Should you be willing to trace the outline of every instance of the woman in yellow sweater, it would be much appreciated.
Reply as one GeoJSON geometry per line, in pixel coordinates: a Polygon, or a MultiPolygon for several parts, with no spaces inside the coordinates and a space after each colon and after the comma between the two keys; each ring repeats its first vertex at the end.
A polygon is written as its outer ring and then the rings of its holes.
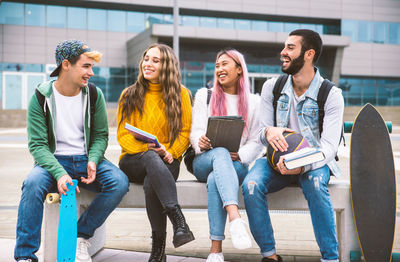
{"type": "Polygon", "coordinates": [[[180,161],[189,144],[189,140],[191,121],[191,107],[189,91],[181,83],[181,77],[179,63],[171,47],[161,44],[151,44],[144,53],[139,64],[139,73],[136,83],[126,88],[120,96],[117,119],[118,123],[117,138],[122,150],[119,162],[120,169],[125,172],[131,182],[142,183],[144,188],[147,214],[152,228],[152,251],[149,261],[165,261],[166,216],[168,216],[173,226],[174,233],[173,243],[176,248],[195,239],[188,226],[177,202],[176,181],[179,174],[180,161]],[[148,144],[135,139],[124,127],[126,122],[157,137],[162,147],[157,148],[155,144],[148,144]]]}

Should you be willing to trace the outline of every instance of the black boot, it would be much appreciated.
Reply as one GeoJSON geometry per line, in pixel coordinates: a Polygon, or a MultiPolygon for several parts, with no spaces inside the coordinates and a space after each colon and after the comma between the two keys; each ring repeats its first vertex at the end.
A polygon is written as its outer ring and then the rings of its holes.
{"type": "Polygon", "coordinates": [[[149,262],[166,262],[165,248],[166,242],[166,232],[162,233],[153,231],[152,234],[152,248],[150,257],[148,261],[149,262]]]}
{"type": "Polygon", "coordinates": [[[170,220],[173,225],[173,229],[174,233],[173,240],[174,247],[176,248],[185,244],[195,239],[192,232],[190,230],[188,225],[186,224],[184,216],[181,210],[179,205],[176,205],[172,207],[166,207],[165,211],[167,214],[170,220]]]}
{"type": "Polygon", "coordinates": [[[283,261],[281,257],[282,256],[277,255],[278,260],[275,260],[271,258],[264,257],[261,262],[283,262],[283,261]]]}

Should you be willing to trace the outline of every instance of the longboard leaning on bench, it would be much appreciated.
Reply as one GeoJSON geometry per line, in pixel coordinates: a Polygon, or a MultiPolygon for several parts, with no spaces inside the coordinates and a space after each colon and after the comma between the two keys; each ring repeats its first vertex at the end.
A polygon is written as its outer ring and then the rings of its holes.
{"type": "MultiPolygon", "coordinates": [[[[391,260],[394,237],[396,217],[396,190],[395,171],[393,153],[388,128],[378,111],[371,104],[367,104],[362,109],[357,116],[352,129],[350,147],[350,182],[351,198],[355,225],[363,259],[367,262],[390,262],[391,260]]],[[[350,257],[352,261],[360,261],[361,254],[356,252],[351,252],[350,257]]]]}
{"type": "Polygon", "coordinates": [[[76,195],[76,189],[78,181],[74,179],[73,182],[73,186],[67,184],[68,190],[65,195],[61,195],[61,199],[59,193],[50,193],[46,196],[46,200],[49,204],[60,203],[60,209],[58,230],[57,245],[57,262],[75,262],[77,239],[77,218],[76,195]]]}

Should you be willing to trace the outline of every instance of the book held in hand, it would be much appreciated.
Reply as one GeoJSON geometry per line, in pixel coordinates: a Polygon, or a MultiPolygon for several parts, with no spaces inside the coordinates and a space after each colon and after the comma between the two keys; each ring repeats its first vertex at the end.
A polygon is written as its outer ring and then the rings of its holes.
{"type": "Polygon", "coordinates": [[[159,146],[160,148],[160,144],[156,136],[137,128],[127,123],[125,125],[125,129],[127,129],[135,138],[136,139],[145,143],[154,143],[158,149],[159,146]]]}
{"type": "Polygon", "coordinates": [[[241,116],[213,116],[208,118],[208,125],[206,135],[210,140],[210,142],[213,148],[220,147],[224,147],[230,152],[236,152],[239,150],[241,138],[244,126],[244,121],[241,116]]]}
{"type": "Polygon", "coordinates": [[[321,161],[325,159],[325,157],[322,151],[316,148],[307,147],[291,153],[284,155],[284,162],[286,166],[288,169],[292,169],[300,167],[316,162],[321,161]]]}

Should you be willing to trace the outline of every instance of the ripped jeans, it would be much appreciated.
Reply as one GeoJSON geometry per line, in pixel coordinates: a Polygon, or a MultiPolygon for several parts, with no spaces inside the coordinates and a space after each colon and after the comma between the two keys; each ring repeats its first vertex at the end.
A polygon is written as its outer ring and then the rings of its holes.
{"type": "Polygon", "coordinates": [[[251,231],[264,257],[269,256],[276,253],[275,246],[275,242],[268,207],[267,194],[279,191],[290,184],[297,181],[301,187],[309,206],[314,232],[322,257],[321,261],[338,261],[338,244],[336,232],[336,225],[328,187],[330,176],[329,169],[327,165],[315,170],[310,171],[302,175],[290,175],[284,176],[279,174],[270,167],[265,157],[258,159],[246,177],[242,185],[243,194],[251,231]]]}

